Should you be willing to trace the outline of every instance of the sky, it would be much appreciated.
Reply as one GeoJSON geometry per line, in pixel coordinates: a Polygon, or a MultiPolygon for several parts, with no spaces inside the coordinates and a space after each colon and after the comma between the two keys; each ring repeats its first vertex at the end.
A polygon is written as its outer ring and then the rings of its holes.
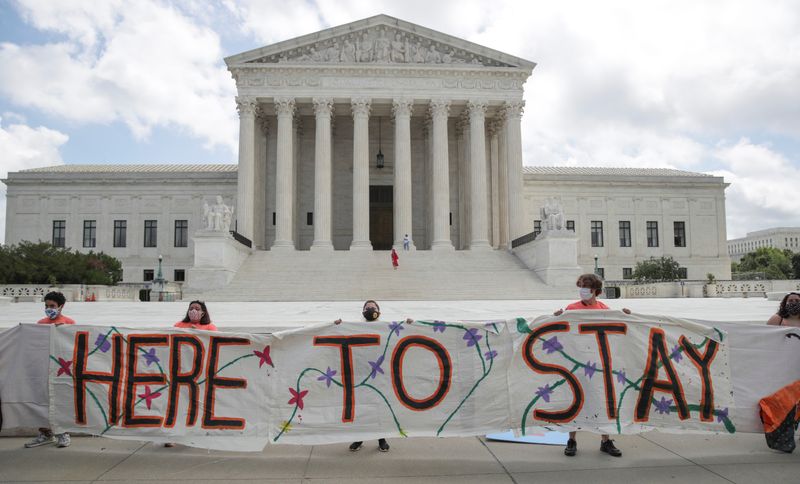
{"type": "MultiPolygon", "coordinates": [[[[621,1],[459,0],[349,0],[329,1],[217,0],[0,0],[0,179],[15,170],[61,164],[110,163],[236,163],[238,124],[234,100],[236,89],[222,59],[229,55],[383,13],[538,63],[525,87],[526,105],[522,128],[524,165],[537,166],[668,167],[723,176],[727,183],[727,238],[742,237],[749,231],[780,226],[800,226],[800,2],[792,0],[621,1]]],[[[5,185],[0,185],[0,241],[5,231],[5,185]]]]}

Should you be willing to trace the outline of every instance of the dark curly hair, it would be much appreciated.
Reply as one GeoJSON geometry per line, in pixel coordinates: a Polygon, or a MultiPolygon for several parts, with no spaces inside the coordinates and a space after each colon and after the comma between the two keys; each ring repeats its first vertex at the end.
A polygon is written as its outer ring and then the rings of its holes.
{"type": "Polygon", "coordinates": [[[792,295],[800,296],[800,293],[796,292],[790,292],[785,295],[781,301],[778,312],[778,315],[782,317],[782,318],[786,318],[790,316],[786,308],[788,298],[792,295]]]}

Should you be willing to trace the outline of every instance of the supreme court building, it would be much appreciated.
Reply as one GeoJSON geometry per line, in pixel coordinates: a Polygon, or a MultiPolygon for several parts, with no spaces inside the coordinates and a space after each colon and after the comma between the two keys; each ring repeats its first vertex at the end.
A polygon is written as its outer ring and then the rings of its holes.
{"type": "MultiPolygon", "coordinates": [[[[225,61],[236,83],[239,126],[238,165],[78,165],[27,170],[9,174],[6,243],[59,237],[64,245],[84,250],[102,250],[123,260],[126,282],[145,280],[156,256],[164,254],[168,280],[172,270],[188,271],[198,261],[195,246],[203,240],[203,202],[211,203],[218,194],[233,208],[235,239],[250,246],[242,256],[244,273],[263,263],[263,268],[246,281],[251,286],[289,261],[281,280],[320,254],[365,254],[401,247],[407,235],[412,253],[427,265],[460,263],[458,254],[477,267],[490,267],[494,259],[505,273],[525,268],[510,251],[513,242],[540,230],[539,209],[548,197],[560,198],[568,228],[577,238],[577,270],[599,271],[612,280],[628,277],[636,262],[654,256],[671,255],[687,269],[687,278],[700,279],[712,272],[719,280],[731,277],[726,245],[724,183],[723,178],[671,169],[523,167],[521,120],[524,111],[523,86],[535,68],[535,63],[394,18],[380,15],[228,57],[225,61]],[[129,240],[120,245],[118,228],[130,228],[129,240]],[[98,234],[87,247],[86,221],[98,234]]],[[[444,277],[440,284],[455,284],[469,278],[464,273],[444,277]]],[[[360,260],[369,267],[372,258],[362,255],[360,260]]],[[[528,271],[523,275],[536,283],[536,275],[528,271]]],[[[237,275],[234,269],[226,280],[236,282],[237,275]]],[[[364,277],[378,270],[367,267],[364,277]]]]}

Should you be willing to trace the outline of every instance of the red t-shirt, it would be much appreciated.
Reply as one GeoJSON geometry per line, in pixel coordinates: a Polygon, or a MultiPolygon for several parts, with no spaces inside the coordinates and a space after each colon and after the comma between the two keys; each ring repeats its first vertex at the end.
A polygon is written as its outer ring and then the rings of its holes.
{"type": "Polygon", "coordinates": [[[73,319],[63,315],[64,314],[59,314],[55,319],[51,319],[48,317],[43,318],[36,323],[38,324],[75,324],[75,321],[73,319]]]}
{"type": "Polygon", "coordinates": [[[173,326],[180,328],[195,329],[199,330],[212,331],[218,331],[218,328],[212,323],[204,324],[188,322],[179,321],[173,326]]]}
{"type": "Polygon", "coordinates": [[[566,306],[565,310],[593,310],[610,309],[605,304],[598,300],[595,300],[595,303],[590,305],[586,304],[582,301],[578,301],[567,306],[566,306]]]}

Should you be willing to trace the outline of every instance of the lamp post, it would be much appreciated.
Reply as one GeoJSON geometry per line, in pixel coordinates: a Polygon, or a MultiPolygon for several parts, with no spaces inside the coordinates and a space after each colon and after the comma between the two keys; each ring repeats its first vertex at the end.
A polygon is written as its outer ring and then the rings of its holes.
{"type": "Polygon", "coordinates": [[[379,131],[379,150],[377,155],[376,156],[376,166],[379,170],[380,169],[384,168],[384,156],[381,149],[381,119],[382,118],[378,117],[379,131]]]}
{"type": "Polygon", "coordinates": [[[598,256],[596,253],[594,256],[594,273],[595,275],[599,275],[598,264],[598,256]]]}
{"type": "Polygon", "coordinates": [[[153,285],[157,287],[158,293],[158,301],[161,302],[164,300],[164,291],[165,281],[163,277],[162,264],[163,256],[159,254],[158,259],[158,268],[156,277],[153,282],[153,285]]]}

